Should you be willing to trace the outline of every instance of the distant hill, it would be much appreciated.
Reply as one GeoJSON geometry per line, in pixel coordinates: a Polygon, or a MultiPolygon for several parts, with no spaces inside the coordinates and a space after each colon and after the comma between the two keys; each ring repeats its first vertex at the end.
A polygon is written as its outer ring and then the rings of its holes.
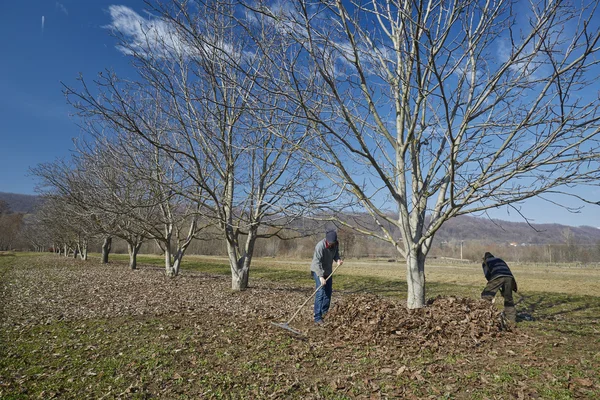
{"type": "MultiPolygon", "coordinates": [[[[449,242],[462,240],[467,241],[479,241],[500,243],[531,244],[555,244],[566,243],[567,237],[571,235],[574,243],[581,244],[600,244],[600,229],[589,226],[574,227],[557,224],[535,224],[529,225],[523,222],[512,222],[468,216],[460,216],[447,221],[435,236],[435,241],[439,243],[445,241],[449,242]]],[[[0,192],[0,200],[7,202],[12,212],[27,213],[32,213],[41,202],[40,197],[35,195],[16,194],[0,192]]],[[[365,226],[371,226],[372,230],[376,228],[369,217],[365,215],[360,218],[365,226]]]]}
{"type": "Polygon", "coordinates": [[[531,226],[524,222],[512,222],[467,216],[460,216],[447,221],[435,236],[436,242],[457,240],[474,241],[480,240],[488,242],[526,244],[553,244],[566,243],[567,237],[571,236],[574,243],[581,244],[600,244],[600,229],[589,226],[582,226],[576,227],[557,224],[532,224],[531,226]]]}
{"type": "Polygon", "coordinates": [[[31,195],[10,193],[0,192],[0,200],[1,200],[7,203],[11,211],[15,213],[26,213],[26,214],[34,212],[35,208],[40,204],[40,197],[35,195],[31,195]]]}

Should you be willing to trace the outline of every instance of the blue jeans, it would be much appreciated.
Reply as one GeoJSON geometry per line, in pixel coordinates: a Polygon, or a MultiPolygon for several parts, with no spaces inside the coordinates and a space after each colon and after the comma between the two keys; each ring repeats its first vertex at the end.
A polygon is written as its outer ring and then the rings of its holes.
{"type": "MultiPolygon", "coordinates": [[[[321,321],[323,317],[329,310],[331,301],[332,291],[332,277],[330,277],[322,288],[318,290],[315,296],[314,305],[314,321],[316,322],[321,321]]],[[[315,289],[319,288],[321,284],[319,277],[316,273],[312,272],[313,280],[314,278],[316,284],[315,289]]]]}

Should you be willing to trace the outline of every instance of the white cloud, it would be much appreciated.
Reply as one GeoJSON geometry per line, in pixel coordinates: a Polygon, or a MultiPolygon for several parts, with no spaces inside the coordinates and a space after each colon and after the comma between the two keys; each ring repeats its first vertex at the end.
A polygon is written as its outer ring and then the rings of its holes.
{"type": "Polygon", "coordinates": [[[45,22],[45,16],[42,16],[41,19],[41,27],[42,33],[44,32],[45,22]]]}
{"type": "Polygon", "coordinates": [[[68,15],[68,11],[66,7],[62,4],[58,2],[55,3],[55,8],[57,8],[66,15],[68,15]]]}
{"type": "Polygon", "coordinates": [[[118,50],[125,54],[146,57],[151,56],[166,59],[197,58],[203,53],[224,52],[235,58],[244,57],[252,57],[252,53],[248,54],[238,50],[230,43],[214,35],[211,27],[196,27],[195,32],[200,32],[201,37],[188,37],[190,29],[178,29],[169,21],[160,17],[152,16],[145,18],[127,6],[117,5],[111,5],[108,10],[111,18],[111,23],[103,28],[111,29],[123,36],[124,44],[116,46],[118,50]]]}
{"type": "Polygon", "coordinates": [[[111,23],[105,27],[114,30],[122,34],[127,42],[127,46],[116,46],[120,51],[129,55],[136,53],[144,55],[152,54],[167,58],[177,55],[191,54],[191,49],[183,41],[179,36],[174,28],[165,21],[159,18],[144,18],[129,7],[117,5],[111,5],[109,8],[109,13],[111,17],[111,23]]]}

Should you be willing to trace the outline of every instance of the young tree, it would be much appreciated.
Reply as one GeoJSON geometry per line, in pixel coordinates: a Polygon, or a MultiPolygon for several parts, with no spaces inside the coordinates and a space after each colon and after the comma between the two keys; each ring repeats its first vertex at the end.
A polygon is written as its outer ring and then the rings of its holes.
{"type": "Polygon", "coordinates": [[[127,168],[119,159],[111,158],[112,154],[99,141],[92,146],[80,145],[69,161],[58,160],[54,162],[40,164],[31,171],[41,179],[40,191],[53,201],[45,208],[43,221],[52,221],[54,208],[58,210],[68,224],[56,224],[57,228],[62,227],[68,237],[73,237],[72,231],[83,231],[86,242],[91,236],[100,235],[105,238],[115,236],[127,241],[130,258],[130,268],[135,269],[137,264],[137,254],[142,243],[147,238],[146,225],[155,220],[155,201],[148,196],[146,186],[133,176],[127,174],[127,168]]]}
{"type": "MultiPolygon", "coordinates": [[[[103,139],[102,154],[120,163],[127,172],[122,174],[132,177],[133,181],[128,184],[132,186],[139,185],[144,188],[147,210],[152,210],[152,216],[139,221],[138,225],[145,231],[148,238],[155,240],[165,255],[165,273],[171,277],[178,275],[184,254],[194,238],[211,223],[204,224],[201,218],[202,201],[201,189],[192,185],[180,165],[159,147],[154,146],[139,135],[124,132],[113,139],[116,143],[110,143],[103,139]]],[[[160,137],[163,133],[156,117],[155,140],[160,142],[160,137]]],[[[152,108],[148,106],[139,112],[150,118],[152,108]]]]}
{"type": "Polygon", "coordinates": [[[594,1],[570,2],[559,0],[526,2],[457,0],[420,0],[409,2],[393,0],[353,1],[329,0],[313,1],[297,0],[285,3],[253,2],[245,4],[254,21],[268,17],[278,32],[296,42],[296,51],[289,52],[302,61],[277,63],[287,70],[277,76],[289,78],[286,90],[320,132],[306,149],[319,149],[310,153],[336,185],[346,185],[379,225],[379,230],[365,232],[391,243],[406,260],[409,309],[425,306],[425,260],[436,232],[449,218],[503,206],[518,208],[517,203],[537,195],[560,204],[557,195],[575,196],[570,189],[574,185],[596,185],[600,176],[598,136],[600,103],[596,91],[590,90],[598,79],[598,3],[594,1]],[[319,81],[320,85],[307,85],[304,80],[319,81]]]}
{"type": "MultiPolygon", "coordinates": [[[[110,8],[114,18],[126,12],[128,20],[136,20],[137,30],[130,30],[113,21],[122,51],[132,56],[140,78],[138,82],[121,81],[113,74],[103,74],[98,81],[99,96],[94,95],[84,83],[81,91],[67,89],[67,94],[81,114],[87,117],[98,116],[129,132],[143,138],[180,165],[196,188],[196,195],[189,191],[179,193],[201,204],[198,211],[203,219],[218,227],[226,243],[232,275],[232,289],[241,291],[248,286],[249,273],[256,240],[262,237],[271,237],[303,213],[316,201],[331,194],[313,183],[319,178],[297,150],[303,145],[307,130],[296,121],[299,110],[274,90],[263,90],[276,79],[277,70],[269,60],[269,56],[256,48],[257,42],[250,40],[234,17],[236,9],[229,1],[187,2],[174,0],[153,9],[160,17],[152,21],[144,20],[128,8],[110,8]],[[168,128],[157,134],[157,126],[144,117],[148,99],[156,99],[168,128]],[[266,231],[265,227],[279,227],[274,231],[266,231]]],[[[262,39],[261,45],[274,51],[281,48],[272,29],[257,33],[262,39]]]]}

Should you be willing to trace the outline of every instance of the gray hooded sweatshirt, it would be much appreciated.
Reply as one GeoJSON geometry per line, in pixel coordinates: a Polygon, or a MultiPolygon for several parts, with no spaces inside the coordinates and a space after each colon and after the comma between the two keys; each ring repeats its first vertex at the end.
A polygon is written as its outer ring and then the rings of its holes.
{"type": "Polygon", "coordinates": [[[311,271],[316,273],[318,277],[323,277],[327,278],[332,272],[332,267],[333,261],[337,261],[340,260],[339,253],[339,246],[337,243],[332,250],[326,247],[326,240],[324,239],[317,243],[314,253],[313,258],[311,265],[311,271]]]}

